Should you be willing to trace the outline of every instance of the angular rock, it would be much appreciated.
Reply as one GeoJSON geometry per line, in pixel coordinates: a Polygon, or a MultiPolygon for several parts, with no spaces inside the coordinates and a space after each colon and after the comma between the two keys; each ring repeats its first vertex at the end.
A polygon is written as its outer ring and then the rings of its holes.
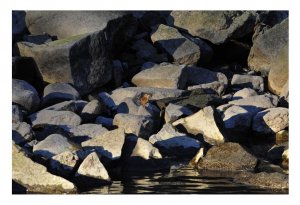
{"type": "Polygon", "coordinates": [[[161,152],[165,155],[172,156],[184,157],[189,156],[193,156],[201,146],[201,143],[197,140],[188,136],[188,135],[179,132],[174,129],[171,124],[165,124],[162,128],[158,133],[153,135],[149,138],[149,142],[153,144],[154,146],[158,147],[161,152]]]}
{"type": "Polygon", "coordinates": [[[177,27],[188,31],[191,35],[206,39],[210,41],[214,44],[220,44],[232,39],[240,38],[252,32],[255,24],[256,18],[255,12],[251,11],[172,11],[167,21],[169,25],[173,25],[177,27]]]}
{"type": "Polygon", "coordinates": [[[249,88],[253,89],[260,93],[264,91],[264,82],[262,77],[261,76],[243,75],[236,74],[232,76],[231,84],[232,88],[236,89],[249,88]]]}
{"type": "Polygon", "coordinates": [[[101,116],[98,116],[95,121],[96,124],[99,124],[105,127],[109,128],[113,127],[113,120],[114,119],[101,116]]]}
{"type": "Polygon", "coordinates": [[[252,127],[253,131],[263,134],[269,134],[276,133],[288,127],[289,123],[289,110],[286,108],[282,108],[279,107],[275,108],[270,108],[263,111],[259,112],[254,116],[253,121],[252,127]]]}
{"type": "Polygon", "coordinates": [[[130,114],[123,114],[119,113],[121,114],[116,114],[113,120],[113,125],[117,126],[124,129],[126,134],[134,134],[139,137],[146,139],[147,139],[154,133],[156,129],[155,130],[154,122],[152,118],[148,116],[142,116],[130,114]]]}
{"type": "Polygon", "coordinates": [[[42,127],[47,125],[51,125],[70,126],[77,126],[81,124],[81,119],[79,116],[72,112],[68,111],[61,111],[47,110],[43,110],[29,116],[31,123],[33,128],[42,127]]]}
{"type": "Polygon", "coordinates": [[[15,122],[17,123],[12,123],[12,137],[13,141],[17,144],[20,144],[31,141],[34,135],[33,131],[32,130],[30,125],[25,122],[15,122]]]}
{"type": "Polygon", "coordinates": [[[233,100],[236,100],[245,98],[253,96],[256,96],[257,94],[258,93],[254,90],[250,88],[244,88],[236,92],[233,96],[233,100]]]}
{"type": "Polygon", "coordinates": [[[89,140],[82,143],[81,142],[82,147],[86,150],[94,150],[100,154],[101,156],[106,158],[110,160],[115,160],[120,158],[121,156],[121,152],[125,139],[125,134],[124,129],[120,128],[116,129],[108,132],[89,140]]]}
{"type": "Polygon", "coordinates": [[[170,103],[169,103],[165,110],[165,113],[164,118],[166,123],[171,123],[182,117],[185,117],[190,115],[194,113],[189,109],[186,107],[170,103]]]}
{"type": "Polygon", "coordinates": [[[223,123],[221,118],[218,114],[214,109],[214,108],[210,106],[202,109],[196,113],[185,118],[180,119],[172,123],[173,126],[181,125],[186,129],[188,133],[195,135],[201,134],[206,142],[213,145],[217,144],[224,143],[226,137],[223,130],[222,131],[223,123]]]}
{"type": "Polygon", "coordinates": [[[23,115],[22,111],[18,105],[12,105],[12,121],[13,123],[22,122],[23,120],[23,115]]]}
{"type": "MultiPolygon", "coordinates": [[[[254,41],[248,57],[248,64],[249,68],[256,71],[260,71],[262,74],[267,75],[271,69],[271,64],[275,59],[279,57],[279,52],[283,47],[288,45],[288,36],[289,32],[288,25],[288,18],[280,23],[269,29],[261,33],[256,37],[254,41]]],[[[281,59],[284,61],[287,59],[281,59]]]]}
{"type": "Polygon", "coordinates": [[[186,85],[187,80],[187,76],[185,74],[184,70],[185,66],[182,66],[170,64],[161,64],[151,68],[143,70],[137,74],[131,79],[132,83],[139,87],[152,87],[159,88],[180,89],[184,89],[186,85]]]}
{"type": "Polygon", "coordinates": [[[102,111],[100,102],[97,100],[93,100],[89,102],[83,109],[81,113],[81,116],[84,121],[94,121],[97,116],[101,114],[101,110],[102,111]]]}
{"type": "Polygon", "coordinates": [[[79,158],[75,152],[67,151],[65,151],[50,158],[49,163],[49,167],[51,170],[53,172],[60,176],[67,177],[71,176],[71,174],[75,171],[75,167],[77,166],[79,162],[79,158]]]}
{"type": "Polygon", "coordinates": [[[98,95],[101,103],[104,104],[105,107],[111,110],[112,110],[116,109],[116,105],[117,106],[114,101],[108,93],[104,92],[100,92],[98,95]]]}
{"type": "Polygon", "coordinates": [[[26,187],[28,191],[32,192],[41,193],[48,193],[52,194],[57,193],[57,194],[66,193],[75,193],[77,189],[74,184],[70,182],[65,179],[51,174],[47,172],[47,168],[39,164],[34,162],[29,158],[27,157],[25,153],[20,150],[16,145],[12,145],[12,179],[17,182],[26,187]]]}
{"type": "Polygon", "coordinates": [[[48,159],[58,154],[68,151],[76,151],[80,148],[77,145],[69,141],[66,137],[59,134],[54,134],[50,135],[45,139],[37,144],[33,146],[33,154],[36,155],[37,155],[46,159],[48,159]]]}
{"type": "Polygon", "coordinates": [[[44,90],[43,102],[43,106],[47,106],[55,104],[60,102],[72,100],[78,100],[80,99],[80,95],[79,94],[71,85],[64,83],[54,83],[46,86],[44,90]]]}
{"type": "Polygon", "coordinates": [[[40,99],[38,94],[35,88],[25,81],[16,79],[12,79],[12,102],[19,105],[23,108],[30,112],[32,112],[38,109],[40,103],[40,99]]]}
{"type": "Polygon", "coordinates": [[[198,168],[203,169],[215,170],[230,171],[247,170],[252,171],[254,170],[258,160],[254,156],[250,154],[240,145],[237,143],[227,142],[222,144],[214,146],[208,150],[208,151],[203,159],[198,164],[198,168]]]}

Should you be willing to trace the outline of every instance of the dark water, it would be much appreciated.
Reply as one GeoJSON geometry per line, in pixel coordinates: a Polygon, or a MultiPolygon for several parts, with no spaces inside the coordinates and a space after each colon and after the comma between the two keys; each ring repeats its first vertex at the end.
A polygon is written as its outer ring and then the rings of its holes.
{"type": "Polygon", "coordinates": [[[114,181],[111,185],[98,188],[88,191],[82,192],[82,194],[284,194],[288,191],[263,189],[255,186],[249,186],[234,182],[233,178],[216,176],[200,176],[199,172],[191,168],[186,167],[182,167],[177,169],[172,170],[168,173],[157,173],[146,176],[127,176],[122,179],[114,181]]]}

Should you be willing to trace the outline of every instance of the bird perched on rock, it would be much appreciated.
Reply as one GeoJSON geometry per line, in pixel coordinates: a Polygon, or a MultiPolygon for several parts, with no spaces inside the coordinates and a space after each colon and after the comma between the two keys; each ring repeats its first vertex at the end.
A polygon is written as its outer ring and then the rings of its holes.
{"type": "Polygon", "coordinates": [[[139,99],[139,103],[143,106],[145,106],[149,101],[152,96],[151,94],[143,93],[142,93],[141,97],[139,99]]]}

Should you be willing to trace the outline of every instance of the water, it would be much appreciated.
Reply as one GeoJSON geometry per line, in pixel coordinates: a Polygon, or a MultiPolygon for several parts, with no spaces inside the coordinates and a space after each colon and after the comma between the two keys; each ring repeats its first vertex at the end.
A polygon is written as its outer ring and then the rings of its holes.
{"type": "Polygon", "coordinates": [[[182,167],[176,170],[172,170],[168,173],[157,173],[146,176],[140,176],[136,175],[132,176],[126,176],[119,180],[115,180],[111,185],[98,188],[83,192],[81,194],[284,194],[288,191],[276,190],[270,190],[238,183],[234,182],[233,178],[229,177],[215,176],[200,176],[200,172],[188,167],[182,167]]]}

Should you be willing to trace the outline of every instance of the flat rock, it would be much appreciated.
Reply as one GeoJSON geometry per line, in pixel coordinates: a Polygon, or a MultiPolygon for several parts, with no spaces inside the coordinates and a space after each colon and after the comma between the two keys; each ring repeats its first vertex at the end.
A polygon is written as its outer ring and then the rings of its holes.
{"type": "Polygon", "coordinates": [[[23,115],[22,111],[18,105],[12,105],[12,122],[22,122],[23,120],[23,115]]]}
{"type": "Polygon", "coordinates": [[[182,117],[185,117],[190,115],[194,113],[189,109],[186,107],[180,105],[172,104],[174,103],[169,103],[167,107],[165,109],[165,113],[164,118],[166,123],[171,123],[182,117]]]}
{"type": "Polygon", "coordinates": [[[81,118],[76,114],[72,112],[68,111],[61,111],[47,110],[43,110],[29,116],[33,128],[38,127],[42,127],[46,125],[51,125],[70,126],[77,126],[81,124],[81,118]]]}
{"type": "Polygon", "coordinates": [[[228,142],[218,145],[216,145],[209,149],[205,156],[198,164],[198,168],[202,169],[217,170],[228,171],[249,170],[253,171],[256,165],[258,160],[253,156],[250,154],[240,145],[237,143],[228,142]]]}
{"type": "Polygon", "coordinates": [[[201,134],[206,142],[213,145],[223,143],[225,142],[225,136],[222,129],[223,125],[222,119],[214,109],[213,107],[209,106],[200,110],[194,114],[187,117],[186,118],[182,118],[172,123],[173,126],[176,126],[181,125],[186,129],[188,133],[195,135],[201,134]]]}
{"type": "Polygon", "coordinates": [[[32,130],[30,125],[25,122],[14,122],[16,123],[12,123],[12,138],[13,140],[16,144],[20,144],[31,141],[33,138],[34,134],[32,130]]]}
{"type": "Polygon", "coordinates": [[[270,108],[263,111],[259,112],[254,116],[253,121],[252,127],[253,131],[263,134],[269,134],[276,133],[284,129],[289,126],[289,110],[286,108],[282,108],[279,107],[275,108],[270,108]]]}
{"type": "Polygon", "coordinates": [[[60,176],[67,177],[71,176],[79,162],[79,158],[76,153],[76,152],[69,151],[65,151],[50,158],[49,161],[49,167],[51,170],[53,172],[60,176]]]}
{"type": "Polygon", "coordinates": [[[93,100],[89,102],[83,109],[81,113],[81,116],[84,121],[94,121],[97,116],[101,114],[102,111],[101,104],[98,100],[93,100]]]}
{"type": "Polygon", "coordinates": [[[236,89],[249,88],[253,89],[260,93],[264,91],[264,82],[262,77],[261,76],[243,75],[238,74],[234,74],[231,81],[231,85],[233,89],[236,89]]]}
{"type": "Polygon", "coordinates": [[[66,137],[59,134],[53,134],[51,135],[50,135],[45,139],[37,144],[33,146],[33,154],[36,155],[40,156],[46,159],[48,159],[58,154],[68,151],[77,151],[79,148],[80,147],[76,145],[68,140],[66,137]]]}
{"type": "Polygon", "coordinates": [[[30,112],[32,112],[38,109],[40,103],[40,99],[38,94],[35,88],[25,81],[16,79],[12,79],[12,102],[19,105],[23,108],[30,112]]]}
{"type": "Polygon", "coordinates": [[[174,129],[171,124],[165,124],[162,128],[158,133],[153,135],[149,138],[149,142],[153,144],[154,146],[158,147],[161,152],[166,155],[173,156],[184,157],[189,156],[193,156],[198,151],[201,146],[201,143],[197,140],[188,136],[188,135],[179,132],[174,129]]]}
{"type": "Polygon", "coordinates": [[[236,100],[245,98],[253,96],[256,96],[257,94],[258,93],[254,90],[250,88],[244,88],[234,93],[233,98],[233,100],[236,100]]]}
{"type": "Polygon", "coordinates": [[[47,168],[39,164],[34,162],[19,148],[15,144],[12,147],[12,179],[27,188],[27,191],[39,193],[59,194],[66,193],[75,193],[77,189],[75,185],[67,180],[63,178],[53,175],[47,172],[47,168]]]}

